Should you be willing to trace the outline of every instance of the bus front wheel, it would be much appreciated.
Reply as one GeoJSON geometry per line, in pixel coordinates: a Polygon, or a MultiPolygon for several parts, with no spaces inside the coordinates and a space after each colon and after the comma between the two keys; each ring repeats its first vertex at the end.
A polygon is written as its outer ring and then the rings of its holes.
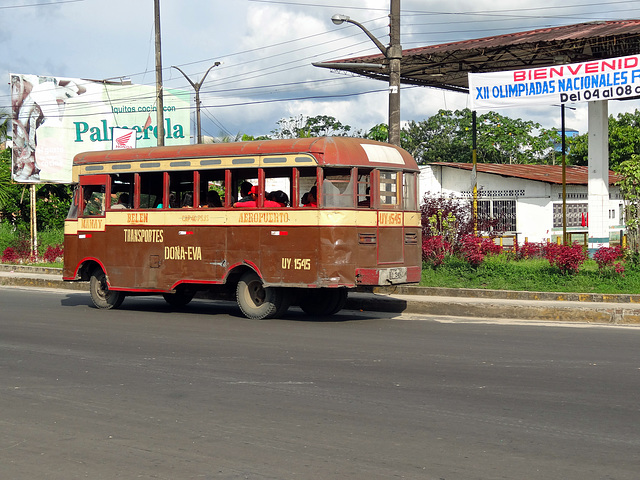
{"type": "Polygon", "coordinates": [[[288,308],[289,304],[289,295],[284,289],[271,287],[264,287],[262,280],[255,272],[248,272],[241,277],[237,285],[236,294],[237,303],[243,313],[247,318],[254,319],[262,319],[278,317],[284,314],[288,308]]]}
{"type": "Polygon", "coordinates": [[[101,269],[97,269],[91,274],[90,281],[90,293],[93,304],[98,308],[103,309],[110,309],[119,307],[123,302],[125,295],[123,292],[109,290],[105,274],[101,269]]]}

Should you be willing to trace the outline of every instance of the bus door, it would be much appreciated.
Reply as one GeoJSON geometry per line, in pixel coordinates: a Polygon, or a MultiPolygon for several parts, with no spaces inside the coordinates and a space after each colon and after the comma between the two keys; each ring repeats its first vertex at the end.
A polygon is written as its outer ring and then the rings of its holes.
{"type": "Polygon", "coordinates": [[[394,171],[379,171],[379,176],[378,183],[379,187],[378,234],[378,264],[395,264],[404,262],[404,223],[401,200],[398,187],[401,181],[402,173],[394,171]]]}

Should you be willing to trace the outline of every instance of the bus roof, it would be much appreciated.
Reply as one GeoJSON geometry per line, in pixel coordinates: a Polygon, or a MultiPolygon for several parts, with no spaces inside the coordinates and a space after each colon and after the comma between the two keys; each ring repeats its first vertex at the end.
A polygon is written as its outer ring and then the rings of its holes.
{"type": "Polygon", "coordinates": [[[320,137],[318,138],[309,138],[274,140],[265,140],[242,142],[170,146],[86,152],[76,155],[74,159],[74,167],[90,164],[135,161],[140,162],[149,161],[220,157],[255,156],[293,154],[311,154],[320,165],[383,167],[414,171],[419,171],[417,164],[411,155],[404,150],[393,145],[355,137],[320,137]]]}

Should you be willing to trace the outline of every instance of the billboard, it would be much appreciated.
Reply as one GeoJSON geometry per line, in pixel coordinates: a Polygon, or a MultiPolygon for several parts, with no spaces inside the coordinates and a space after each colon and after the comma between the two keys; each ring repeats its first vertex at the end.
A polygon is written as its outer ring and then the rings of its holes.
{"type": "MultiPolygon", "coordinates": [[[[12,161],[12,180],[23,183],[70,183],[72,160],[76,154],[85,151],[112,149],[114,128],[134,130],[136,147],[157,146],[157,110],[155,104],[156,86],[116,84],[108,82],[70,78],[15,74],[11,74],[13,156],[12,161]]],[[[190,144],[190,93],[185,91],[164,89],[164,113],[165,145],[190,144]]]]}
{"type": "Polygon", "coordinates": [[[640,96],[640,54],[630,56],[596,60],[581,63],[550,66],[501,72],[481,73],[468,73],[469,84],[470,104],[472,110],[520,106],[549,105],[629,98],[640,96]]]}

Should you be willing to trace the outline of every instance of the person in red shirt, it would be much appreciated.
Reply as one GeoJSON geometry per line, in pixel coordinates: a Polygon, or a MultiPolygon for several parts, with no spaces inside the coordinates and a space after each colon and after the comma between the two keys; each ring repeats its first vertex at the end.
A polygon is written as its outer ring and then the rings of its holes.
{"type": "Polygon", "coordinates": [[[240,201],[236,202],[233,206],[237,208],[257,208],[258,191],[258,187],[253,185],[249,191],[247,196],[242,198],[240,201]]]}
{"type": "Polygon", "coordinates": [[[308,207],[317,208],[317,188],[318,187],[314,186],[303,196],[303,201],[304,207],[308,207]]]}

